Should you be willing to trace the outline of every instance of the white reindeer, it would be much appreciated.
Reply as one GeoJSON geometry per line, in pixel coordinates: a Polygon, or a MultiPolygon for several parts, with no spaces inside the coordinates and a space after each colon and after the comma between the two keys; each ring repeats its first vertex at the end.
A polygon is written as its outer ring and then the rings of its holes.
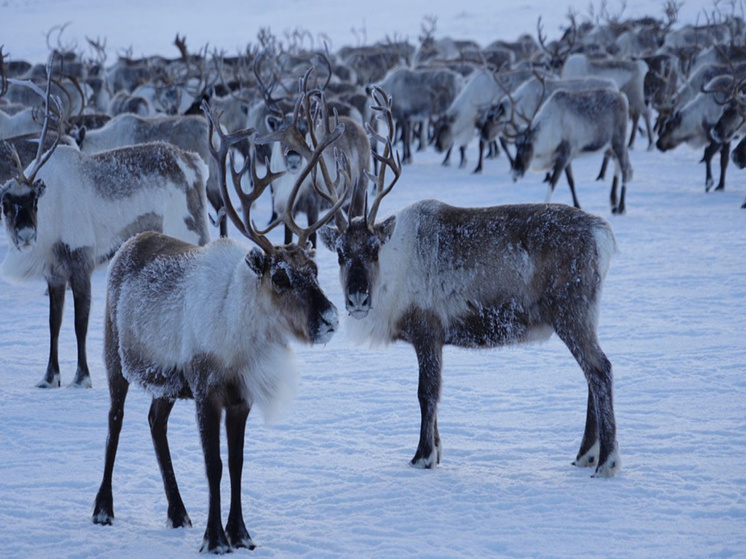
{"type": "Polygon", "coordinates": [[[380,202],[395,184],[401,171],[400,160],[392,154],[390,127],[389,140],[380,160],[383,164],[376,180],[377,195],[367,215],[319,232],[324,245],[338,254],[346,308],[352,318],[346,325],[351,335],[378,345],[402,340],[413,345],[419,364],[418,398],[421,410],[420,440],[411,465],[430,469],[441,461],[442,449],[437,423],[437,407],[442,388],[442,347],[447,344],[470,348],[493,347],[547,338],[553,331],[562,339],[583,370],[589,387],[585,431],[574,465],[595,467],[595,476],[612,477],[620,467],[612,394],[612,366],[599,345],[596,333],[602,285],[617,244],[607,221],[566,205],[529,204],[478,208],[456,208],[431,199],[413,203],[379,224],[375,220],[380,202]],[[394,171],[394,180],[384,188],[384,174],[387,167],[394,171]]]}
{"type": "MultiPolygon", "coordinates": [[[[168,502],[168,524],[173,527],[192,526],[174,476],[166,434],[168,417],[177,398],[194,398],[209,487],[209,512],[201,552],[224,553],[240,547],[255,548],[242,517],[241,482],[246,419],[254,404],[271,413],[294,383],[295,370],[290,340],[325,344],[337,330],[338,312],[318,285],[317,268],[305,244],[311,231],[327,222],[342,204],[335,205],[326,216],[306,230],[294,228],[299,235],[299,245],[275,246],[252,226],[250,212],[253,203],[275,176],[270,172],[260,179],[251,163],[253,190],[244,194],[240,182],[241,172],[231,169],[236,195],[240,198],[244,213],[243,221],[238,216],[226,191],[225,166],[229,146],[253,131],[241,131],[228,136],[220,132],[220,148],[212,148],[220,167],[220,186],[229,219],[259,247],[249,250],[235,241],[223,238],[201,248],[161,234],[143,233],[123,245],[111,263],[108,277],[104,349],[111,399],[104,476],[95,501],[93,523],[108,525],[113,521],[112,475],[129,383],[135,383],[154,395],[148,418],[168,502]],[[225,410],[231,492],[230,512],[224,529],[221,519],[220,483],[222,472],[219,435],[222,411],[225,410]]],[[[341,126],[315,149],[303,176],[317,163],[322,152],[341,135],[341,126]]],[[[204,104],[212,125],[219,131],[218,117],[204,104]]]]}
{"type": "Polygon", "coordinates": [[[96,266],[107,261],[125,240],[136,233],[148,230],[163,231],[202,245],[209,240],[206,207],[205,182],[207,167],[197,155],[164,143],[152,143],[113,150],[90,156],[73,147],[55,144],[44,154],[43,149],[50,118],[48,111],[35,161],[25,171],[15,153],[18,175],[0,187],[0,198],[7,235],[11,243],[0,268],[1,277],[11,282],[22,282],[43,277],[47,282],[50,305],[50,351],[47,370],[38,387],[59,387],[58,338],[62,320],[66,286],[71,286],[75,308],[75,329],[77,341],[77,368],[72,386],[91,387],[86,355],[86,339],[91,299],[91,275],[96,266]]]}
{"type": "Polygon", "coordinates": [[[475,137],[476,128],[480,110],[489,105],[505,93],[491,70],[485,68],[473,74],[443,115],[436,121],[434,131],[434,146],[438,152],[448,151],[443,164],[447,166],[453,145],[459,147],[461,157],[459,166],[463,167],[466,163],[465,150],[475,137]]]}
{"type": "Polygon", "coordinates": [[[719,191],[724,189],[726,172],[730,151],[730,141],[721,141],[712,137],[712,131],[722,116],[729,96],[725,91],[734,88],[736,83],[732,75],[721,75],[710,80],[702,90],[679,110],[675,110],[663,123],[656,146],[662,151],[669,151],[684,143],[693,148],[704,148],[703,160],[706,165],[706,174],[705,187],[708,192],[714,184],[711,166],[711,160],[718,151],[721,153],[719,182],[715,190],[719,191]]]}
{"type": "Polygon", "coordinates": [[[551,171],[546,201],[549,202],[560,176],[564,172],[568,181],[575,206],[580,207],[575,191],[574,179],[570,170],[570,163],[576,157],[600,151],[611,156],[615,164],[615,172],[611,192],[611,213],[625,214],[626,183],[632,178],[632,170],[625,141],[628,116],[627,98],[623,93],[609,89],[590,89],[577,91],[559,90],[552,94],[535,115],[529,127],[517,135],[515,140],[516,152],[512,167],[513,180],[519,180],[529,168],[539,171],[551,171]],[[621,193],[617,200],[617,190],[621,177],[621,193]]]}

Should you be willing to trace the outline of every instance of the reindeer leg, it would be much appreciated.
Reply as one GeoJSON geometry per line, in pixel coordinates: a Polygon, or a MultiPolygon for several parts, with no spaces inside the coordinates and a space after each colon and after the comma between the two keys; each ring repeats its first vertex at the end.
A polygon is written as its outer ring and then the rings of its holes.
{"type": "Polygon", "coordinates": [[[597,421],[597,414],[593,397],[590,385],[588,385],[588,396],[586,420],[584,434],[576,458],[571,464],[579,467],[596,467],[597,461],[599,454],[598,426],[597,421]]]}
{"type": "Polygon", "coordinates": [[[706,192],[709,192],[712,187],[714,183],[711,166],[711,161],[714,155],[720,148],[720,144],[713,141],[705,148],[701,162],[704,162],[706,166],[706,185],[705,183],[706,192]]]}
{"type": "Polygon", "coordinates": [[[649,141],[647,151],[655,151],[654,133],[653,126],[652,126],[650,110],[648,109],[643,115],[644,120],[649,141]]]}
{"type": "Polygon", "coordinates": [[[60,370],[58,358],[58,344],[63,315],[65,298],[66,282],[61,282],[48,279],[47,283],[48,287],[49,306],[50,350],[47,369],[44,377],[36,386],[40,388],[56,388],[60,387],[60,370]]]}
{"type": "Polygon", "coordinates": [[[453,146],[451,145],[448,149],[445,156],[443,161],[442,162],[442,166],[449,166],[450,164],[450,158],[453,146]]]}
{"type": "Polygon", "coordinates": [[[460,146],[459,149],[460,155],[460,159],[459,168],[464,168],[466,165],[467,160],[466,159],[466,150],[465,146],[460,146]]]}
{"type": "Polygon", "coordinates": [[[640,114],[636,112],[632,115],[632,124],[630,136],[628,144],[628,148],[633,148],[640,116],[640,114]]]}
{"type": "Polygon", "coordinates": [[[92,520],[96,524],[111,525],[114,518],[113,505],[112,483],[113,469],[123,420],[125,400],[128,392],[129,384],[122,374],[117,342],[113,349],[108,345],[112,338],[112,325],[107,315],[105,327],[106,349],[105,355],[111,404],[108,419],[108,435],[106,443],[105,464],[103,478],[95,500],[92,520]]]}
{"type": "Polygon", "coordinates": [[[195,399],[197,410],[197,418],[202,444],[209,490],[209,508],[207,524],[200,552],[206,552],[222,554],[230,551],[231,547],[224,530],[221,519],[221,505],[220,486],[223,465],[220,456],[220,444],[219,439],[222,408],[218,402],[215,394],[198,394],[195,390],[195,399]]]}
{"type": "Polygon", "coordinates": [[[565,173],[566,177],[571,193],[573,200],[574,207],[580,208],[578,199],[576,195],[575,184],[571,166],[569,162],[565,168],[565,173]]]}
{"type": "Polygon", "coordinates": [[[496,140],[491,140],[488,144],[489,148],[486,157],[488,159],[498,158],[500,151],[496,140]]]}
{"type": "Polygon", "coordinates": [[[499,140],[502,147],[509,161],[510,165],[511,169],[512,168],[514,163],[514,159],[511,155],[507,145],[507,141],[502,137],[500,137],[499,140]]]}
{"type": "Polygon", "coordinates": [[[438,335],[439,323],[437,318],[426,313],[420,312],[412,312],[405,318],[405,328],[409,334],[409,340],[415,349],[419,366],[418,397],[421,413],[420,437],[417,450],[410,463],[415,467],[426,469],[432,468],[438,464],[442,456],[442,447],[437,428],[437,407],[440,397],[442,381],[442,335],[438,335]]]}
{"type": "Polygon", "coordinates": [[[724,142],[721,147],[720,151],[721,155],[720,160],[720,178],[718,186],[714,189],[717,191],[723,191],[725,187],[726,170],[728,165],[730,152],[730,142],[724,142]]]}
{"type": "Polygon", "coordinates": [[[423,342],[415,346],[419,365],[418,397],[421,413],[420,441],[416,452],[410,463],[415,467],[426,469],[432,468],[438,464],[442,456],[442,448],[440,440],[436,433],[437,419],[437,406],[439,401],[442,381],[442,346],[439,344],[423,342]]]}
{"type": "Polygon", "coordinates": [[[168,504],[168,523],[171,528],[191,527],[192,524],[181,497],[173,468],[167,437],[167,423],[176,400],[165,398],[153,398],[148,417],[151,432],[151,436],[161,473],[168,504]]]}
{"type": "Polygon", "coordinates": [[[70,386],[86,388],[92,388],[91,380],[87,362],[86,343],[90,312],[91,300],[91,281],[92,267],[72,274],[70,281],[74,302],[74,317],[77,346],[77,368],[75,376],[70,386]]]}
{"type": "MultiPolygon", "coordinates": [[[[548,177],[549,184],[545,201],[546,203],[550,203],[554,191],[557,183],[561,175],[569,163],[570,147],[568,142],[562,141],[555,152],[555,164],[551,176],[548,177]]],[[[574,184],[571,187],[574,196],[574,184]]]]}
{"type": "Polygon", "coordinates": [[[242,512],[241,493],[241,486],[244,451],[245,427],[250,408],[245,401],[226,409],[226,429],[228,448],[229,469],[231,489],[231,501],[229,514],[225,529],[228,539],[234,548],[242,547],[252,550],[256,547],[245,526],[242,512]]]}
{"type": "Polygon", "coordinates": [[[596,179],[597,181],[602,180],[604,180],[606,172],[608,165],[609,158],[608,149],[604,154],[602,165],[600,169],[599,173],[596,179]]]}
{"type": "MultiPolygon", "coordinates": [[[[613,405],[613,377],[611,364],[599,346],[595,332],[587,332],[579,331],[575,322],[571,323],[563,318],[555,326],[555,331],[567,346],[584,372],[589,388],[589,400],[584,435],[580,450],[574,464],[578,466],[591,465],[591,459],[595,457],[594,447],[598,444],[598,459],[594,477],[613,477],[621,466],[616,435],[616,426],[613,405]],[[596,443],[594,434],[597,430],[598,439],[596,443]]],[[[593,323],[589,316],[588,323],[593,323]]],[[[587,309],[590,316],[592,311],[587,309]]]]}
{"type": "Polygon", "coordinates": [[[483,160],[485,143],[484,140],[480,138],[479,140],[478,157],[478,162],[476,168],[472,172],[472,174],[478,174],[482,172],[483,168],[483,160]]]}

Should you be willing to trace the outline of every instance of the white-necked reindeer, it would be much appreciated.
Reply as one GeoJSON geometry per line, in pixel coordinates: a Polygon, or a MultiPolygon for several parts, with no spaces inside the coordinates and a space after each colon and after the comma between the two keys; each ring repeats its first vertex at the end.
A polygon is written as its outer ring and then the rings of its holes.
{"type": "MultiPolygon", "coordinates": [[[[254,544],[244,524],[241,503],[241,482],[245,425],[250,409],[256,404],[268,412],[284,397],[295,376],[290,339],[311,343],[327,343],[337,328],[338,312],[319,287],[316,267],[306,242],[310,233],[327,222],[341,206],[341,201],[309,229],[301,229],[290,219],[300,244],[275,246],[253,226],[250,214],[253,203],[276,176],[270,171],[258,178],[253,156],[238,173],[230,162],[234,187],[243,209],[243,220],[238,215],[227,192],[225,163],[230,145],[249,136],[251,129],[225,135],[219,128],[219,117],[203,104],[212,128],[220,132],[220,147],[210,146],[221,170],[219,182],[226,213],[238,230],[259,246],[250,250],[232,239],[220,239],[201,248],[161,234],[141,234],[123,245],[111,263],[108,279],[104,349],[111,399],[104,476],[94,504],[93,521],[100,524],[113,523],[112,472],[122,424],[124,404],[130,382],[141,386],[154,395],[148,418],[168,502],[168,522],[173,528],[192,525],[180,495],[171,462],[166,432],[169,415],[177,398],[194,398],[209,487],[209,513],[201,551],[223,553],[238,547],[253,549],[254,544]],[[222,474],[219,435],[222,411],[225,410],[231,492],[230,512],[224,529],[221,519],[220,481],[222,474]],[[253,188],[245,194],[239,182],[249,166],[253,188]]],[[[340,125],[316,146],[302,174],[308,174],[324,152],[343,133],[340,125]]]]}
{"type": "MultiPolygon", "coordinates": [[[[377,195],[367,216],[351,220],[340,229],[326,228],[319,231],[324,244],[338,254],[346,309],[353,318],[347,321],[348,332],[375,345],[404,340],[414,346],[419,365],[418,397],[421,410],[420,440],[411,465],[432,469],[441,459],[442,450],[437,423],[437,407],[441,391],[443,346],[447,344],[470,348],[493,347],[547,338],[554,331],[567,346],[585,374],[589,389],[585,432],[574,465],[595,467],[595,476],[613,476],[620,466],[612,394],[612,367],[600,346],[596,335],[602,285],[617,244],[607,221],[566,205],[527,204],[477,208],[456,208],[434,200],[418,201],[380,223],[375,222],[380,202],[395,184],[402,169],[398,157],[392,154],[391,131],[383,155],[376,155],[382,163],[376,182],[377,195]],[[384,175],[387,167],[394,171],[394,179],[384,188],[384,175]]],[[[387,106],[379,92],[378,106],[387,106]]]]}
{"type": "Polygon", "coordinates": [[[58,340],[62,320],[66,286],[70,285],[74,299],[77,346],[77,369],[72,385],[90,387],[91,383],[86,354],[86,340],[91,299],[91,275],[96,266],[107,261],[125,240],[137,233],[148,230],[165,231],[189,241],[204,244],[209,240],[205,190],[207,167],[197,155],[164,143],[143,144],[90,156],[73,147],[55,144],[45,153],[42,149],[52,113],[48,109],[36,159],[26,170],[16,155],[18,176],[8,181],[0,189],[3,215],[10,245],[0,269],[3,278],[11,282],[21,282],[43,277],[47,282],[50,306],[50,351],[47,370],[38,387],[60,387],[58,340]]]}
{"type": "Polygon", "coordinates": [[[580,207],[575,191],[574,179],[570,170],[570,163],[576,157],[600,151],[612,157],[616,166],[610,197],[612,214],[625,214],[626,182],[632,178],[632,170],[625,141],[628,116],[627,98],[623,93],[609,89],[591,89],[576,91],[557,90],[544,103],[534,117],[529,127],[515,137],[516,152],[512,165],[512,174],[515,181],[521,178],[529,168],[539,171],[551,171],[546,199],[548,203],[563,171],[568,181],[575,206],[580,207]],[[621,177],[621,193],[617,199],[618,182],[621,177]]]}

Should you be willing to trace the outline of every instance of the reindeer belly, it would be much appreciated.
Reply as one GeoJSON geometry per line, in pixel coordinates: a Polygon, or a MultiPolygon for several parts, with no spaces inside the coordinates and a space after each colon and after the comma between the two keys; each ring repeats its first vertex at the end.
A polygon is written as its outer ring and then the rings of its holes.
{"type": "Polygon", "coordinates": [[[502,346],[537,339],[547,338],[551,333],[551,328],[541,323],[517,301],[509,301],[495,305],[485,306],[470,302],[468,312],[458,317],[451,322],[445,333],[445,343],[468,348],[484,348],[502,346]]]}

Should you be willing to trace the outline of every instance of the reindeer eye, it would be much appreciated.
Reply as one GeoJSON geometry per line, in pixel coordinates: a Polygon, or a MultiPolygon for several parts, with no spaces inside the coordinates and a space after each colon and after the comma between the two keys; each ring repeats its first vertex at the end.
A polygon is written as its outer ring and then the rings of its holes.
{"type": "Polygon", "coordinates": [[[291,287],[290,279],[285,270],[278,270],[272,277],[272,282],[274,287],[278,289],[287,289],[291,287]]]}

